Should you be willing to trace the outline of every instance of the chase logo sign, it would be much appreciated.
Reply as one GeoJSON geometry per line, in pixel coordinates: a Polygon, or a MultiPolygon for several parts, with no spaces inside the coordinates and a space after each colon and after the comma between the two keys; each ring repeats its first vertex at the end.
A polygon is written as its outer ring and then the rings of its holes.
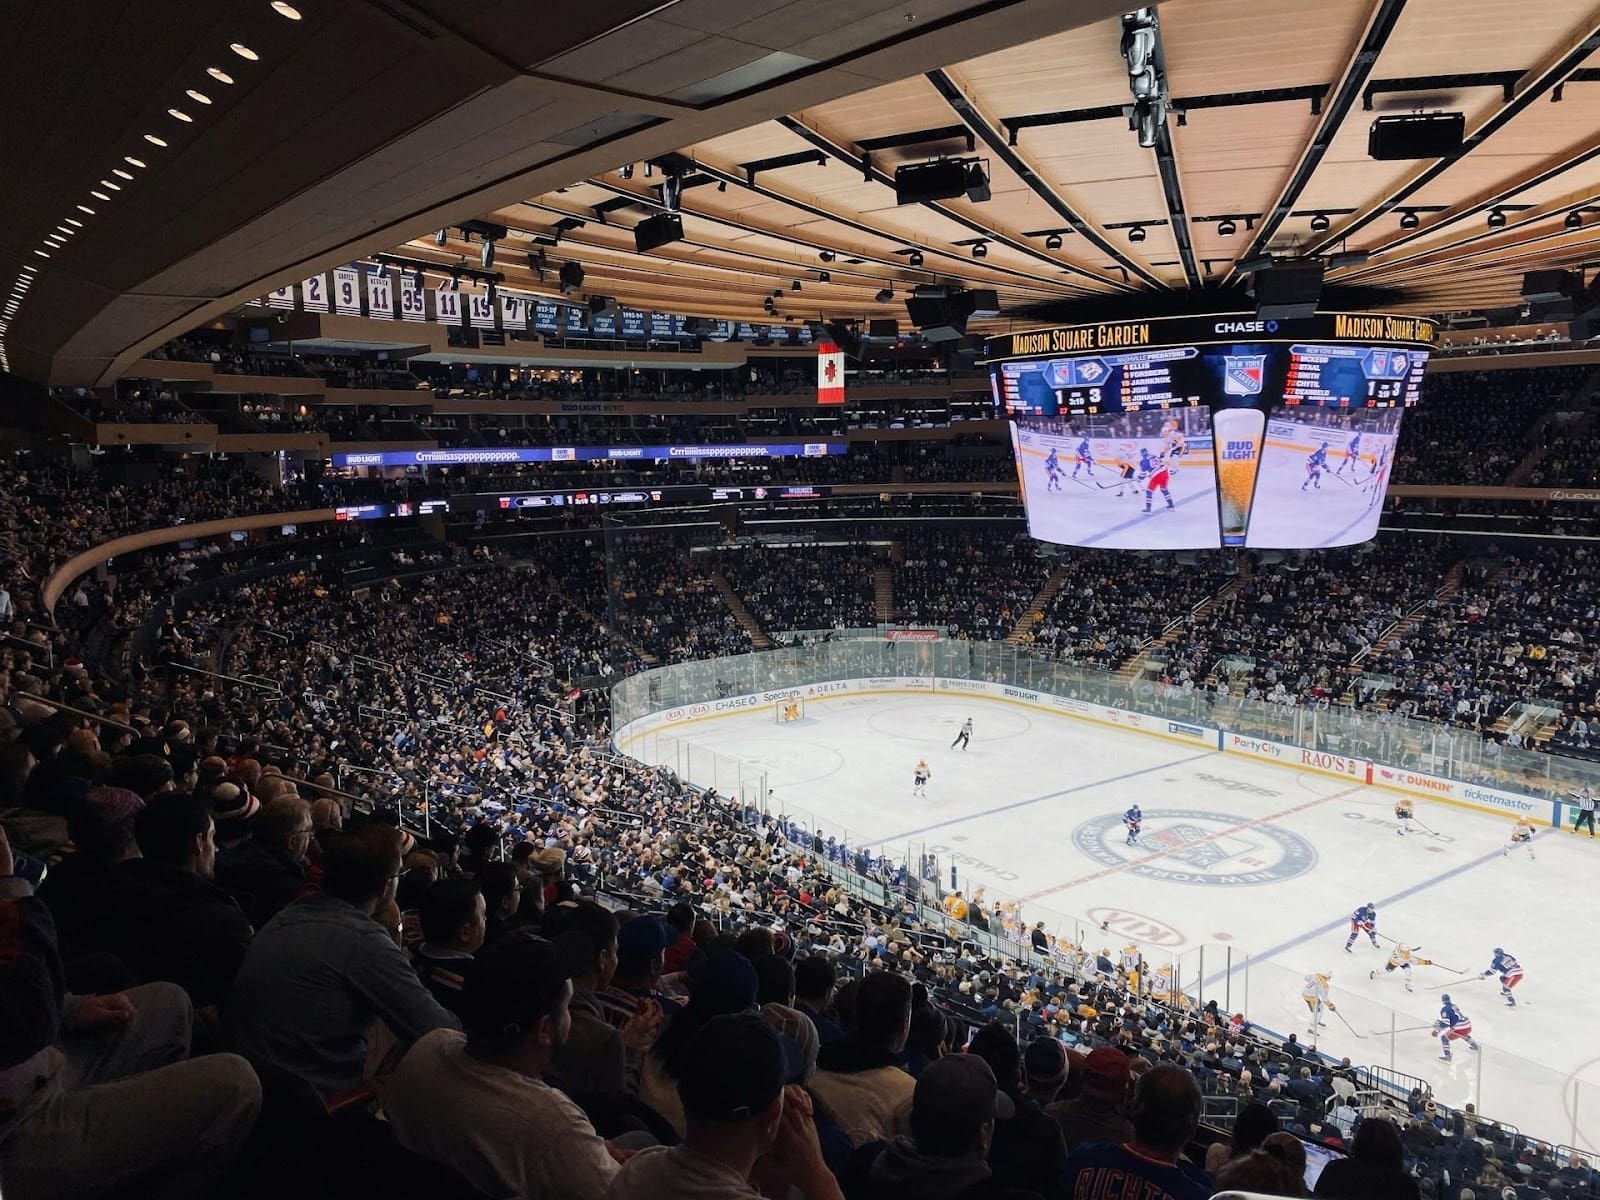
{"type": "Polygon", "coordinates": [[[1145,810],[1143,831],[1137,844],[1128,847],[1120,813],[1105,814],[1081,824],[1071,835],[1077,850],[1105,867],[1126,867],[1131,875],[1158,881],[1207,887],[1250,886],[1288,881],[1310,871],[1318,860],[1310,842],[1295,833],[1265,825],[1243,826],[1237,816],[1198,810],[1145,810]]]}

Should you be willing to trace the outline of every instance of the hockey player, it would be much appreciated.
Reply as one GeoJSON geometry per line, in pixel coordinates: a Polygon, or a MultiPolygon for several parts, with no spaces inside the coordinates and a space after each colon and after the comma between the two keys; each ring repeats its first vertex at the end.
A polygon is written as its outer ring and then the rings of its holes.
{"type": "Polygon", "coordinates": [[[1493,958],[1489,968],[1480,974],[1480,978],[1486,978],[1498,974],[1501,987],[1501,995],[1508,1006],[1515,1007],[1517,1003],[1511,991],[1521,981],[1523,974],[1519,961],[1501,948],[1494,948],[1493,958]]]}
{"type": "Polygon", "coordinates": [[[1169,511],[1175,508],[1169,489],[1170,475],[1165,461],[1151,457],[1147,448],[1141,451],[1140,473],[1146,475],[1144,513],[1152,512],[1152,504],[1155,493],[1158,489],[1166,502],[1166,507],[1169,511]]]}
{"type": "Polygon", "coordinates": [[[1168,421],[1163,427],[1163,436],[1164,440],[1163,455],[1172,473],[1176,474],[1181,466],[1180,460],[1186,454],[1188,449],[1186,439],[1175,421],[1168,421]]]}
{"type": "Polygon", "coordinates": [[[1532,846],[1534,834],[1534,824],[1530,818],[1525,815],[1516,820],[1513,825],[1513,829],[1507,844],[1502,850],[1502,857],[1506,856],[1515,848],[1521,846],[1526,847],[1530,861],[1535,858],[1532,846]]]}
{"type": "Polygon", "coordinates": [[[1129,491],[1131,495],[1137,498],[1141,491],[1137,469],[1134,463],[1128,460],[1123,460],[1120,473],[1120,480],[1116,494],[1119,499],[1124,495],[1125,490],[1129,491]]]}
{"type": "Polygon", "coordinates": [[[1345,452],[1345,456],[1335,471],[1335,475],[1341,476],[1346,466],[1352,467],[1352,481],[1357,477],[1360,461],[1360,446],[1362,435],[1358,429],[1350,439],[1345,452]]]}
{"type": "Polygon", "coordinates": [[[1118,973],[1125,981],[1125,986],[1135,994],[1139,994],[1140,978],[1142,963],[1141,953],[1136,943],[1130,942],[1123,947],[1119,955],[1117,966],[1118,973]]]}
{"type": "Polygon", "coordinates": [[[1389,467],[1389,448],[1386,443],[1381,449],[1377,460],[1369,477],[1369,481],[1365,488],[1370,490],[1368,509],[1380,500],[1383,494],[1385,480],[1389,467]]]}
{"type": "Polygon", "coordinates": [[[914,771],[913,795],[917,798],[926,798],[926,786],[931,778],[931,772],[925,760],[919,760],[914,771]]]}
{"type": "Polygon", "coordinates": [[[1061,491],[1060,481],[1061,475],[1061,466],[1056,448],[1052,447],[1045,461],[1044,466],[1047,473],[1047,491],[1061,491]]]}
{"type": "Polygon", "coordinates": [[[1394,811],[1398,826],[1396,831],[1398,835],[1405,835],[1412,832],[1411,823],[1414,817],[1414,804],[1410,798],[1400,798],[1395,803],[1394,811]]]}
{"type": "Polygon", "coordinates": [[[973,720],[969,716],[961,726],[956,738],[952,743],[950,748],[954,749],[958,744],[965,752],[968,748],[973,730],[973,720]]]}
{"type": "Polygon", "coordinates": [[[1087,473],[1091,478],[1094,473],[1094,461],[1088,437],[1083,437],[1076,448],[1076,458],[1072,478],[1077,479],[1080,470],[1087,468],[1087,473]]]}
{"type": "Polygon", "coordinates": [[[1375,904],[1369,902],[1355,909],[1350,918],[1350,931],[1344,949],[1345,953],[1352,953],[1352,947],[1361,933],[1366,933],[1375,948],[1380,948],[1376,935],[1376,911],[1375,904]]]}
{"type": "Polygon", "coordinates": [[[1136,802],[1122,815],[1122,821],[1127,831],[1125,846],[1136,846],[1142,826],[1142,811],[1136,802]]]}
{"type": "MultiPolygon", "coordinates": [[[[1398,969],[1402,975],[1405,989],[1409,992],[1414,991],[1412,980],[1413,965],[1432,965],[1431,960],[1420,957],[1417,952],[1421,947],[1414,948],[1399,942],[1383,968],[1386,975],[1392,973],[1398,969]]],[[[1375,969],[1369,973],[1369,978],[1375,978],[1377,973],[1375,969]]]]}
{"type": "Polygon", "coordinates": [[[1306,465],[1307,477],[1302,484],[1302,492],[1306,491],[1308,486],[1314,486],[1315,490],[1320,490],[1320,479],[1327,464],[1328,443],[1324,441],[1308,458],[1306,465]]]}
{"type": "Polygon", "coordinates": [[[1455,1040],[1465,1040],[1470,1049],[1477,1051],[1482,1048],[1472,1037],[1472,1025],[1470,1019],[1455,1006],[1447,993],[1441,996],[1442,1005],[1440,1015],[1433,1028],[1433,1033],[1439,1037],[1441,1048],[1440,1059],[1450,1062],[1452,1055],[1450,1043],[1455,1040]]]}
{"type": "Polygon", "coordinates": [[[1337,1011],[1336,1006],[1329,998],[1329,988],[1331,980],[1331,972],[1320,972],[1305,975],[1302,997],[1308,1007],[1311,1019],[1308,1032],[1314,1037],[1325,1024],[1322,1017],[1323,1010],[1337,1011]]]}

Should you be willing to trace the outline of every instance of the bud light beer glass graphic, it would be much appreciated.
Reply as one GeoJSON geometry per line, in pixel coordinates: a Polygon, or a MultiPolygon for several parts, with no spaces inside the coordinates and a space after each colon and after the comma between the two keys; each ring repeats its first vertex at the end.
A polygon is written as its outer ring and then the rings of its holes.
{"type": "Polygon", "coordinates": [[[1222,546],[1244,546],[1257,482],[1264,437],[1266,414],[1252,407],[1217,410],[1211,415],[1216,451],[1215,463],[1221,530],[1222,546]]]}

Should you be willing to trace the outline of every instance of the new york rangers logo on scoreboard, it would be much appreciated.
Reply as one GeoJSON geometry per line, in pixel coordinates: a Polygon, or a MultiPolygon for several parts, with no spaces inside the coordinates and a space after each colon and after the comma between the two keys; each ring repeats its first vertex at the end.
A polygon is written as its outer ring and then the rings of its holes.
{"type": "Polygon", "coordinates": [[[1263,391],[1265,355],[1225,355],[1225,368],[1224,391],[1226,395],[1250,396],[1259,395],[1263,391]]]}

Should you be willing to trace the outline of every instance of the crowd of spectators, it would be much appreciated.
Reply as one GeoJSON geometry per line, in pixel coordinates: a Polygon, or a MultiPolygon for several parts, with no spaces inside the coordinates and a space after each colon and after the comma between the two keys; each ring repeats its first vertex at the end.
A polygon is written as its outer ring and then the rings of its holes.
{"type": "Polygon", "coordinates": [[[610,596],[620,633],[640,645],[660,662],[673,662],[745,653],[753,647],[749,633],[738,621],[709,573],[713,564],[697,562],[684,547],[669,536],[629,532],[614,550],[610,579],[610,596]]]}
{"type": "Polygon", "coordinates": [[[797,545],[773,546],[743,545],[710,557],[710,568],[721,570],[763,630],[770,635],[783,631],[858,628],[876,626],[874,551],[869,546],[797,545]]]}
{"type": "Polygon", "coordinates": [[[1586,366],[1553,368],[1437,373],[1427,376],[1421,403],[1404,414],[1393,477],[1399,483],[1503,485],[1532,448],[1535,422],[1569,398],[1591,372],[1586,366]]]}
{"type": "Polygon", "coordinates": [[[1006,534],[989,529],[971,530],[936,528],[908,530],[900,545],[901,559],[894,564],[894,618],[898,623],[937,626],[956,636],[982,640],[1002,640],[1010,633],[1049,574],[1051,563],[1037,555],[1037,544],[1024,533],[1006,534]]]}

